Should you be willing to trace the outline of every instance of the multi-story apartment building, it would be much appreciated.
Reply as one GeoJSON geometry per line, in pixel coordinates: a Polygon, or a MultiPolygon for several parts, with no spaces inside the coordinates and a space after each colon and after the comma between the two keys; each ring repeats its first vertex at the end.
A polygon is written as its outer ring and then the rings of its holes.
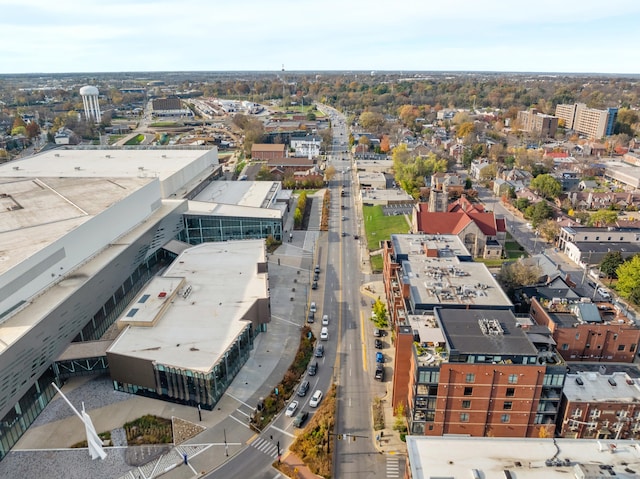
{"type": "Polygon", "coordinates": [[[556,106],[555,116],[564,121],[566,128],[571,129],[592,139],[596,139],[613,134],[618,108],[608,108],[605,110],[601,110],[589,108],[583,103],[576,103],[571,105],[564,104],[560,104],[556,106]]]}
{"type": "Polygon", "coordinates": [[[554,137],[556,133],[558,125],[558,117],[544,114],[535,108],[531,108],[530,110],[520,111],[518,113],[517,119],[520,124],[523,131],[531,133],[536,133],[545,137],[554,137]]]}
{"type": "Polygon", "coordinates": [[[458,236],[452,235],[392,235],[391,239],[383,242],[383,278],[390,317],[393,324],[403,324],[408,314],[432,313],[434,307],[461,309],[512,309],[513,305],[505,293],[483,263],[473,262],[471,256],[458,236]]]}
{"type": "Polygon", "coordinates": [[[624,372],[615,372],[608,375],[603,365],[600,372],[579,372],[567,374],[561,405],[562,414],[559,418],[558,430],[561,437],[587,439],[640,439],[640,387],[639,380],[624,372]]]}
{"type": "Polygon", "coordinates": [[[530,315],[538,325],[545,326],[550,330],[561,356],[568,361],[630,362],[634,360],[640,338],[640,328],[631,320],[623,315],[609,303],[601,303],[597,305],[584,298],[580,301],[574,302],[557,298],[550,300],[539,300],[533,297],[531,301],[530,315]]]}
{"type": "MultiPolygon", "coordinates": [[[[546,337],[538,333],[531,336],[511,311],[479,310],[456,310],[436,308],[433,315],[413,316],[397,328],[393,397],[394,408],[403,403],[408,414],[410,434],[437,436],[453,434],[458,435],[508,437],[549,437],[554,433],[566,368],[546,337]]],[[[532,324],[526,318],[523,325],[532,324]]]]}

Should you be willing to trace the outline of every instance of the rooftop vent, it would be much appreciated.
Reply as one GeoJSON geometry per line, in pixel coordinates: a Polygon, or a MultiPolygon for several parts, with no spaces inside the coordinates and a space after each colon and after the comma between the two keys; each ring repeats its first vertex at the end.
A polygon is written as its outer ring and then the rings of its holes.
{"type": "Polygon", "coordinates": [[[608,381],[608,382],[612,387],[616,387],[617,385],[617,384],[613,378],[609,378],[608,381]]]}
{"type": "Polygon", "coordinates": [[[479,327],[484,335],[494,336],[498,336],[503,334],[504,332],[498,320],[494,319],[488,319],[484,318],[478,320],[479,327]]]}
{"type": "Polygon", "coordinates": [[[77,171],[80,171],[81,169],[81,167],[79,166],[77,166],[73,168],[77,171]]]}
{"type": "Polygon", "coordinates": [[[585,384],[584,383],[582,379],[583,378],[578,377],[577,376],[575,380],[577,384],[581,386],[585,384]]]}

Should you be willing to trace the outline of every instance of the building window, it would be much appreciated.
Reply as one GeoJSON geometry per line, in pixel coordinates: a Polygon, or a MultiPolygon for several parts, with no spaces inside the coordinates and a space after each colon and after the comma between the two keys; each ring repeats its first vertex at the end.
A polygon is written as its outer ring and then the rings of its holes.
{"type": "Polygon", "coordinates": [[[506,410],[511,410],[512,408],[512,401],[505,401],[503,405],[503,409],[506,410]]]}
{"type": "Polygon", "coordinates": [[[469,420],[469,414],[467,413],[461,413],[460,416],[460,422],[468,422],[469,420]]]}
{"type": "Polygon", "coordinates": [[[471,396],[473,391],[473,388],[471,387],[465,387],[464,390],[464,396],[471,396]]]}
{"type": "Polygon", "coordinates": [[[617,341],[618,335],[618,334],[614,334],[613,337],[614,342],[616,339],[617,341]]]}
{"type": "Polygon", "coordinates": [[[611,241],[611,237],[608,237],[608,241],[611,241]]]}
{"type": "Polygon", "coordinates": [[[518,375],[516,374],[510,374],[508,378],[508,383],[511,384],[517,384],[518,382],[518,375]]]}
{"type": "Polygon", "coordinates": [[[462,403],[462,408],[463,408],[467,409],[471,407],[471,401],[469,400],[463,400],[462,403]]]}
{"type": "Polygon", "coordinates": [[[598,241],[599,241],[599,236],[596,236],[595,240],[598,241]]]}
{"type": "Polygon", "coordinates": [[[590,348],[590,343],[586,343],[585,348],[588,349],[590,348]]]}
{"type": "Polygon", "coordinates": [[[506,397],[514,397],[515,395],[515,388],[507,388],[506,391],[506,397]]]}
{"type": "Polygon", "coordinates": [[[580,338],[580,333],[576,333],[575,338],[577,340],[581,339],[580,338]]]}
{"type": "Polygon", "coordinates": [[[509,423],[510,421],[510,414],[502,414],[501,417],[501,422],[504,423],[509,423]]]}
{"type": "Polygon", "coordinates": [[[568,343],[563,343],[561,347],[562,350],[568,350],[568,343]]]}
{"type": "Polygon", "coordinates": [[[634,352],[636,348],[636,344],[631,344],[630,347],[630,352],[632,353],[634,352]]]}
{"type": "Polygon", "coordinates": [[[467,373],[469,374],[466,374],[466,382],[469,383],[474,383],[475,381],[475,374],[471,373],[467,373]]]}
{"type": "Polygon", "coordinates": [[[618,345],[618,351],[624,351],[625,349],[625,345],[620,344],[622,345],[618,345]]]}

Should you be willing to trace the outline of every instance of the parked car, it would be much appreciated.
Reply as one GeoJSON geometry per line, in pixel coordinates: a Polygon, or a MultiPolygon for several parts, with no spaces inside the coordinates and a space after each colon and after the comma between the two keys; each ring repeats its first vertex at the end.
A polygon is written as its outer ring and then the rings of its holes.
{"type": "Polygon", "coordinates": [[[318,265],[316,265],[314,269],[314,272],[319,274],[320,272],[320,266],[318,265]]]}
{"type": "Polygon", "coordinates": [[[374,337],[381,337],[382,335],[381,330],[377,328],[374,328],[373,333],[374,337]]]}
{"type": "Polygon", "coordinates": [[[384,357],[383,353],[378,351],[376,354],[376,363],[384,363],[384,357]]]}
{"type": "Polygon", "coordinates": [[[611,299],[611,296],[609,292],[603,288],[601,287],[600,286],[597,290],[597,292],[602,298],[607,299],[611,299]]]}
{"type": "Polygon", "coordinates": [[[359,238],[359,235],[356,234],[352,237],[356,240],[360,239],[359,238]]]}
{"type": "Polygon", "coordinates": [[[293,422],[293,426],[300,429],[307,419],[309,414],[307,411],[302,410],[295,418],[293,422]]]}
{"type": "Polygon", "coordinates": [[[316,390],[311,398],[309,403],[310,407],[317,407],[320,403],[322,399],[323,395],[322,391],[320,390],[316,390]]]}
{"type": "Polygon", "coordinates": [[[310,311],[314,313],[317,312],[317,307],[315,302],[311,302],[310,307],[310,311]]]}
{"type": "Polygon", "coordinates": [[[375,374],[374,377],[376,380],[383,381],[384,379],[384,367],[382,364],[378,364],[376,368],[375,374]]]}
{"type": "Polygon", "coordinates": [[[306,394],[310,386],[310,384],[308,380],[304,380],[300,385],[297,391],[297,396],[302,397],[306,396],[306,394]]]}
{"type": "Polygon", "coordinates": [[[309,311],[308,313],[307,322],[310,323],[314,323],[315,315],[313,311],[309,311]]]}
{"type": "Polygon", "coordinates": [[[383,344],[381,340],[376,338],[374,342],[376,350],[377,349],[383,349],[383,344]]]}
{"type": "Polygon", "coordinates": [[[347,235],[348,234],[344,231],[342,231],[341,234],[342,237],[346,237],[347,235]]]}
{"type": "Polygon", "coordinates": [[[307,372],[309,376],[315,376],[317,373],[318,368],[318,364],[317,361],[312,363],[308,366],[308,370],[307,372]]]}
{"type": "Polygon", "coordinates": [[[328,315],[323,315],[322,321],[322,325],[327,326],[329,325],[329,319],[328,315]]]}
{"type": "Polygon", "coordinates": [[[321,344],[319,344],[316,349],[315,352],[315,357],[318,358],[322,358],[324,355],[324,346],[321,344]]]}
{"type": "Polygon", "coordinates": [[[327,327],[322,327],[320,334],[320,340],[328,340],[328,336],[329,336],[327,327]]]}
{"type": "Polygon", "coordinates": [[[318,281],[319,279],[319,273],[314,273],[313,279],[314,281],[318,281]]]}
{"type": "Polygon", "coordinates": [[[318,281],[313,281],[312,285],[312,289],[315,290],[318,288],[318,281]]]}
{"type": "Polygon", "coordinates": [[[299,403],[295,400],[290,403],[285,412],[286,417],[292,417],[295,413],[297,410],[299,403]]]}

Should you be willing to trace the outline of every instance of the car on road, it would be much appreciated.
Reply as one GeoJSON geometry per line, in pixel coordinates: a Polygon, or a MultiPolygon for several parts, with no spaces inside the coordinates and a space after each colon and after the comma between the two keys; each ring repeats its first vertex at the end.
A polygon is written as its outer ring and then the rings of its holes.
{"type": "Polygon", "coordinates": [[[297,410],[299,405],[298,401],[295,401],[295,400],[290,403],[285,412],[285,416],[290,417],[294,415],[297,410]]]}
{"type": "Polygon", "coordinates": [[[318,367],[318,363],[319,362],[315,361],[308,366],[308,370],[307,372],[309,376],[315,376],[317,373],[318,367]]]}
{"type": "Polygon", "coordinates": [[[607,299],[611,299],[611,296],[609,292],[605,289],[601,287],[600,286],[597,290],[597,292],[602,298],[607,299]]]}
{"type": "Polygon", "coordinates": [[[383,353],[378,351],[376,354],[376,363],[384,363],[384,357],[383,353]]]}
{"type": "Polygon", "coordinates": [[[314,269],[314,273],[318,273],[319,275],[320,271],[320,266],[318,265],[316,265],[314,269]]]}
{"type": "Polygon", "coordinates": [[[325,326],[326,327],[322,327],[320,334],[320,340],[328,340],[329,335],[328,330],[329,329],[325,326]]]}
{"type": "Polygon", "coordinates": [[[316,347],[315,353],[314,354],[316,358],[322,358],[324,355],[324,345],[320,344],[316,347]]]}
{"type": "Polygon", "coordinates": [[[359,239],[359,235],[356,234],[352,237],[356,240],[359,239]]]}
{"type": "Polygon", "coordinates": [[[381,340],[376,338],[374,342],[375,348],[378,349],[383,349],[383,344],[381,340]]]}
{"type": "Polygon", "coordinates": [[[315,290],[318,288],[318,281],[313,281],[312,285],[312,289],[315,290]]]}
{"type": "Polygon", "coordinates": [[[318,281],[319,279],[319,275],[318,273],[314,273],[313,279],[314,281],[318,281]]]}
{"type": "Polygon", "coordinates": [[[341,234],[342,237],[346,237],[347,235],[347,234],[344,230],[341,234]]]}
{"type": "Polygon", "coordinates": [[[310,323],[314,323],[315,315],[316,314],[312,311],[309,311],[308,313],[307,322],[310,323]]]}
{"type": "Polygon", "coordinates": [[[310,407],[318,407],[322,399],[323,395],[323,394],[321,390],[316,390],[311,398],[309,403],[310,407]]]}
{"type": "Polygon", "coordinates": [[[594,289],[598,288],[597,287],[596,283],[592,281],[587,281],[588,286],[589,286],[594,289]]]}
{"type": "Polygon", "coordinates": [[[329,319],[328,315],[324,314],[322,318],[322,325],[324,326],[328,326],[329,324],[329,319]]]}
{"type": "Polygon", "coordinates": [[[297,395],[300,397],[304,397],[308,391],[310,386],[310,384],[308,380],[304,380],[300,385],[297,391],[297,395]]]}
{"type": "Polygon", "coordinates": [[[384,379],[384,367],[382,364],[378,364],[375,372],[374,377],[376,380],[383,381],[384,379]]]}
{"type": "Polygon", "coordinates": [[[310,311],[314,313],[317,312],[317,307],[315,302],[311,302],[310,307],[310,311]]]}
{"type": "Polygon", "coordinates": [[[343,221],[346,220],[346,216],[342,216],[342,219],[343,221]]]}
{"type": "Polygon", "coordinates": [[[293,424],[293,426],[300,429],[307,419],[309,414],[307,411],[302,410],[294,419],[293,424]]]}

